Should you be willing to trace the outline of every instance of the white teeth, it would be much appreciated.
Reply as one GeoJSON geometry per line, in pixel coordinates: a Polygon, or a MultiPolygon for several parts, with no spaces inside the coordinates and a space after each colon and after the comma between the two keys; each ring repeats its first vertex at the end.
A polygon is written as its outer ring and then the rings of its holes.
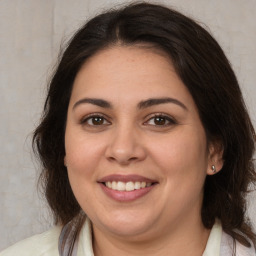
{"type": "Polygon", "coordinates": [[[140,182],[135,182],[135,187],[134,185],[135,189],[140,189],[140,182]]]}
{"type": "Polygon", "coordinates": [[[106,187],[110,188],[114,190],[123,191],[130,191],[137,190],[143,188],[148,187],[152,185],[152,183],[140,182],[138,181],[134,182],[130,181],[125,183],[126,182],[116,181],[107,181],[109,182],[105,182],[106,187]]]}
{"type": "Polygon", "coordinates": [[[136,188],[133,187],[135,187],[133,182],[127,182],[126,185],[126,191],[132,191],[136,188]]]}
{"type": "Polygon", "coordinates": [[[112,184],[109,180],[107,183],[107,187],[111,188],[112,186],[112,184]]]}
{"type": "Polygon", "coordinates": [[[126,186],[124,182],[122,182],[118,181],[117,184],[117,190],[122,191],[126,190],[126,186]]]}
{"type": "MultiPolygon", "coordinates": [[[[108,187],[111,188],[115,190],[117,190],[117,184],[114,180],[113,182],[109,182],[111,185],[108,187]]],[[[108,186],[106,183],[107,188],[108,186]]]]}

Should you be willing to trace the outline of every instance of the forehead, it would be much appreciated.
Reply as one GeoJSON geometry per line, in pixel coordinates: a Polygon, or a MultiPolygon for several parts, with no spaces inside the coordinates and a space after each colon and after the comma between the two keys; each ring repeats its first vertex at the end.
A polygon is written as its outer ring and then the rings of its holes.
{"type": "Polygon", "coordinates": [[[170,59],[166,57],[164,52],[151,47],[137,46],[114,46],[100,51],[86,61],[78,73],[74,82],[71,100],[74,98],[76,99],[83,96],[86,97],[109,98],[109,100],[118,99],[127,99],[131,98],[138,101],[143,98],[162,97],[170,96],[185,101],[193,101],[191,96],[186,87],[176,73],[170,59]]]}

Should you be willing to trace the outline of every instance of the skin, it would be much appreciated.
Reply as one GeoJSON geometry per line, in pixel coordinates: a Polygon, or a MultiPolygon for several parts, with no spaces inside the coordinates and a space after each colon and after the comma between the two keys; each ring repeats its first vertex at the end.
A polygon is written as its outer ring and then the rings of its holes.
{"type": "Polygon", "coordinates": [[[212,174],[211,166],[214,164],[218,172],[222,166],[221,154],[212,143],[207,143],[207,138],[194,101],[191,95],[174,70],[171,61],[164,57],[162,53],[145,47],[133,46],[115,46],[101,51],[86,61],[77,75],[74,83],[68,110],[65,140],[66,155],[64,160],[67,167],[71,186],[75,196],[82,208],[93,223],[93,244],[95,255],[141,255],[142,252],[148,255],[202,255],[210,232],[203,226],[200,215],[205,177],[212,174]],[[98,181],[104,177],[113,174],[128,175],[135,174],[154,180],[157,184],[145,195],[135,200],[127,202],[120,202],[113,199],[104,193],[98,181]],[[154,98],[167,98],[171,98],[177,101],[138,108],[139,102],[154,98]],[[85,98],[96,98],[109,102],[112,107],[98,106],[93,103],[83,102],[85,98]],[[161,115],[160,122],[154,115],[161,115]]]}

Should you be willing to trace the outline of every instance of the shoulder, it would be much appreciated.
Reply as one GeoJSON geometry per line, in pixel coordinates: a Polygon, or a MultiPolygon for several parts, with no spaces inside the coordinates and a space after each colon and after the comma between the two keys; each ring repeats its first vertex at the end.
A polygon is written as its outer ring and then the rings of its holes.
{"type": "MultiPolygon", "coordinates": [[[[234,241],[232,237],[224,232],[222,232],[221,247],[221,256],[228,255],[232,255],[232,253],[234,245],[234,241]]],[[[236,248],[236,256],[256,256],[256,251],[252,243],[251,242],[251,247],[248,248],[237,241],[235,242],[236,248]]]]}
{"type": "Polygon", "coordinates": [[[61,226],[55,226],[55,227],[45,232],[31,237],[21,241],[13,245],[0,253],[0,256],[11,256],[15,255],[24,256],[57,256],[59,255],[58,250],[58,241],[61,230],[61,226]]]}

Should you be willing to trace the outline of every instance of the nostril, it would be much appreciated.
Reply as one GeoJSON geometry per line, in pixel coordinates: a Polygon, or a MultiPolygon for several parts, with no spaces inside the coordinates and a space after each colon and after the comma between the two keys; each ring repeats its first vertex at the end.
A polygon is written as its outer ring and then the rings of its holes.
{"type": "Polygon", "coordinates": [[[115,158],[113,157],[109,157],[107,158],[111,161],[115,161],[115,158]]]}
{"type": "Polygon", "coordinates": [[[132,157],[128,160],[131,161],[136,160],[138,158],[136,157],[132,157]]]}
{"type": "Polygon", "coordinates": [[[122,165],[127,165],[139,159],[136,157],[129,157],[131,158],[125,157],[117,157],[109,156],[108,159],[110,162],[117,162],[122,165]]]}

